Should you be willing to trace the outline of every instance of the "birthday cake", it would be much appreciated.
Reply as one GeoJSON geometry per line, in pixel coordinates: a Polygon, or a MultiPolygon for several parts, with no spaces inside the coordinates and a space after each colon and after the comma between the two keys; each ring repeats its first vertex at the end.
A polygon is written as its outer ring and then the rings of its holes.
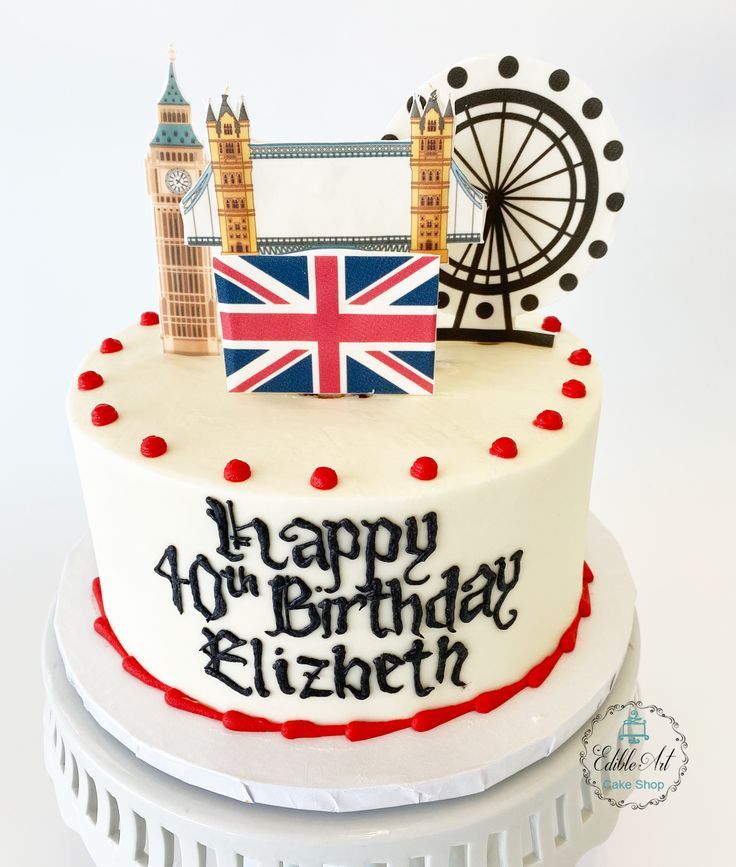
{"type": "MultiPolygon", "coordinates": [[[[217,720],[231,730],[279,733],[288,738],[342,735],[356,741],[411,727],[421,732],[468,713],[487,713],[552,677],[563,653],[572,653],[595,599],[593,571],[583,556],[601,393],[600,372],[585,343],[536,308],[557,291],[571,291],[586,259],[600,259],[603,229],[620,205],[594,162],[594,148],[572,117],[570,138],[582,159],[572,162],[561,132],[569,115],[519,91],[520,108],[481,137],[516,142],[507,155],[495,154],[486,190],[480,181],[489,160],[463,156],[463,142],[479,143],[478,131],[455,121],[490,68],[504,82],[519,71],[505,58],[455,66],[445,76],[452,95],[442,101],[429,86],[410,100],[403,120],[381,141],[314,145],[252,144],[245,105],[231,106],[228,95],[206,120],[212,162],[207,165],[172,65],[147,163],[159,248],[162,311],[100,343],[84,360],[68,399],[69,415],[99,574],[89,576],[99,612],[100,653],[117,651],[127,674],[160,691],[170,705],[217,720]],[[394,191],[375,211],[346,207],[346,189],[363,184],[394,191]],[[283,214],[275,204],[289,184],[317,202],[313,209],[283,214]],[[534,197],[528,186],[552,177],[553,190],[534,197]],[[207,246],[218,247],[212,271],[207,246]],[[511,133],[519,117],[525,132],[511,133]]],[[[570,84],[558,69],[545,86],[557,94],[570,84]]],[[[507,109],[511,90],[496,99],[507,109]]]]}

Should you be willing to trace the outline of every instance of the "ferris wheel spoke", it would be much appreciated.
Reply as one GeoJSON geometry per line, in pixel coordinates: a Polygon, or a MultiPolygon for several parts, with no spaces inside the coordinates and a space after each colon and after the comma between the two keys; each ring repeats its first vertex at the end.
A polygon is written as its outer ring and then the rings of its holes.
{"type": "MultiPolygon", "coordinates": [[[[508,273],[503,229],[504,221],[503,210],[499,209],[496,216],[496,222],[494,225],[498,225],[498,253],[499,265],[498,269],[499,273],[501,286],[506,289],[508,282],[508,273]]],[[[513,328],[509,291],[502,291],[504,322],[507,329],[513,328]]]]}
{"type": "Polygon", "coordinates": [[[480,262],[484,249],[485,244],[480,244],[476,246],[473,258],[468,270],[468,281],[473,282],[478,273],[480,262]]]}
{"type": "Polygon", "coordinates": [[[474,252],[473,259],[468,270],[468,282],[462,293],[460,301],[457,308],[454,324],[455,327],[460,327],[470,295],[472,291],[472,286],[478,273],[480,260],[485,246],[478,244],[474,252]]]}
{"type": "Polygon", "coordinates": [[[510,193],[514,193],[520,190],[539,183],[566,172],[569,172],[583,165],[582,160],[567,166],[566,166],[534,180],[525,183],[508,191],[510,193]]]}
{"type": "Polygon", "coordinates": [[[511,173],[514,169],[518,161],[521,157],[536,128],[536,126],[543,115],[544,111],[540,110],[530,127],[524,139],[511,164],[507,170],[505,176],[498,186],[501,188],[505,187],[507,181],[511,173]]]}
{"type": "Polygon", "coordinates": [[[564,235],[571,238],[573,234],[546,220],[531,212],[524,209],[519,206],[509,202],[506,202],[507,207],[512,208],[519,212],[564,235]]]}
{"type": "Polygon", "coordinates": [[[506,225],[505,221],[501,221],[501,226],[502,230],[505,234],[512,257],[515,265],[515,270],[519,271],[519,276],[523,278],[523,270],[520,264],[518,255],[517,254],[510,231],[506,225]]]}
{"type": "Polygon", "coordinates": [[[512,213],[504,207],[503,210],[506,216],[508,216],[522,232],[542,256],[549,262],[551,261],[549,256],[534,238],[512,213]]]}
{"type": "Polygon", "coordinates": [[[488,193],[490,192],[490,188],[488,187],[487,183],[478,173],[459,150],[455,149],[454,154],[474,176],[478,181],[483,192],[488,193]]]}
{"type": "Polygon", "coordinates": [[[507,104],[505,101],[502,108],[502,113],[499,136],[495,178],[496,188],[500,188],[500,173],[503,149],[507,104]]]}
{"type": "Polygon", "coordinates": [[[512,196],[506,195],[504,197],[504,201],[545,201],[553,202],[576,203],[584,203],[586,198],[553,197],[551,196],[512,196]]]}
{"type": "Polygon", "coordinates": [[[486,285],[490,284],[492,258],[495,232],[496,227],[494,222],[491,227],[489,238],[486,245],[488,248],[487,264],[486,285]]]}
{"type": "Polygon", "coordinates": [[[558,148],[558,145],[567,137],[568,133],[564,133],[560,137],[558,141],[554,141],[541,153],[509,182],[509,186],[513,187],[517,182],[554,149],[558,148]]]}
{"type": "Polygon", "coordinates": [[[481,146],[476,129],[468,109],[465,110],[465,111],[473,138],[484,170],[487,178],[487,181],[490,191],[494,191],[494,185],[486,160],[485,155],[481,146]]]}
{"type": "Polygon", "coordinates": [[[476,245],[472,244],[468,244],[465,249],[460,259],[457,263],[453,272],[453,276],[457,275],[458,271],[459,271],[468,255],[471,250],[476,245]]]}

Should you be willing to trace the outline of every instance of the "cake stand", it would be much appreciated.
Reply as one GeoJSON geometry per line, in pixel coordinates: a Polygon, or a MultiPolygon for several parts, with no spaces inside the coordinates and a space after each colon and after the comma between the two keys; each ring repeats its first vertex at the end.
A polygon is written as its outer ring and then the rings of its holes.
{"type": "MultiPolygon", "coordinates": [[[[639,648],[630,578],[617,545],[597,521],[592,524],[590,561],[597,576],[592,589],[593,616],[581,625],[581,644],[560,662],[560,669],[539,690],[526,690],[538,711],[514,725],[497,713],[470,716],[403,740],[394,734],[357,745],[333,738],[307,742],[286,742],[277,735],[260,744],[243,734],[225,732],[233,768],[214,761],[218,749],[197,764],[182,749],[177,725],[190,726],[188,714],[168,717],[159,695],[125,674],[95,646],[94,658],[103,660],[102,670],[83,673],[76,654],[90,635],[97,639],[88,620],[79,647],[72,646],[64,629],[49,623],[43,655],[47,702],[45,725],[45,758],[65,822],[80,834],[97,866],[221,867],[353,865],[429,867],[429,858],[449,867],[524,867],[531,865],[574,865],[584,853],[607,838],[619,815],[583,781],[579,759],[582,733],[597,707],[634,698],[639,648]],[[144,722],[130,734],[130,720],[98,685],[102,673],[117,685],[128,684],[125,702],[144,722]],[[493,762],[483,741],[470,765],[462,745],[470,738],[495,737],[493,762]],[[577,677],[584,717],[565,706],[569,677],[577,677]],[[378,758],[408,751],[410,759],[395,779],[378,758]],[[172,743],[164,743],[151,720],[163,718],[172,743]],[[602,692],[595,686],[615,659],[614,670],[602,692]],[[443,750],[436,763],[427,763],[428,750],[443,750]],[[251,755],[251,767],[237,761],[238,755],[251,755]],[[320,754],[330,772],[318,774],[320,754]],[[288,778],[284,757],[292,755],[288,778]]],[[[61,612],[77,577],[89,578],[89,550],[82,546],[69,561],[57,604],[61,612]]],[[[211,720],[192,718],[203,729],[186,731],[202,742],[222,732],[211,720]]]]}
{"type": "MultiPolygon", "coordinates": [[[[44,652],[44,670],[48,697],[44,730],[46,763],[65,823],[80,835],[97,867],[316,867],[335,864],[344,867],[429,867],[436,864],[451,867],[569,867],[591,848],[603,842],[613,830],[619,811],[597,797],[583,780],[579,760],[582,729],[546,758],[480,794],[430,803],[362,812],[322,813],[242,803],[181,782],[145,764],[96,724],[67,680],[52,629],[48,628],[44,652]]],[[[626,658],[607,703],[624,702],[634,697],[639,651],[638,631],[635,624],[626,658]]]]}

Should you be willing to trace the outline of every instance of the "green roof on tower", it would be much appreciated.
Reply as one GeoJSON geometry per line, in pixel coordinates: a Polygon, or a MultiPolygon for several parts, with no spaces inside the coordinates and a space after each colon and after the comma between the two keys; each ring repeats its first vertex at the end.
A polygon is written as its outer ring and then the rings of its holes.
{"type": "Polygon", "coordinates": [[[156,133],[150,144],[160,146],[171,145],[183,147],[202,147],[196,136],[190,124],[176,123],[159,123],[156,133]]]}
{"type": "Polygon", "coordinates": [[[187,105],[189,104],[182,94],[177,81],[174,67],[175,53],[172,45],[169,50],[169,70],[167,84],[165,91],[159,102],[159,105],[187,105]]]}
{"type": "MultiPolygon", "coordinates": [[[[159,122],[156,133],[150,144],[160,146],[202,147],[191,126],[186,120],[189,115],[188,110],[177,112],[159,109],[159,122]]],[[[166,89],[158,105],[163,106],[179,107],[190,106],[181,93],[176,79],[174,67],[175,53],[172,45],[169,50],[169,75],[166,89]]]]}

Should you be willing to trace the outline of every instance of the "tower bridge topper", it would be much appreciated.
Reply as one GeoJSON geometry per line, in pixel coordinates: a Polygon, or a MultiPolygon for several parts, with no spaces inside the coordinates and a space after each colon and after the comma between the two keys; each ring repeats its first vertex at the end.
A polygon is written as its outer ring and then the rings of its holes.
{"type": "Polygon", "coordinates": [[[327,143],[263,143],[251,141],[250,122],[243,100],[235,110],[224,93],[217,115],[210,104],[206,119],[211,158],[210,165],[180,203],[188,245],[221,247],[223,254],[270,255],[330,248],[388,252],[430,252],[446,262],[449,243],[475,244],[481,240],[485,211],[485,197],[472,185],[452,156],[454,117],[450,100],[441,108],[436,91],[422,105],[414,101],[410,133],[406,139],[327,143]]]}
{"type": "Polygon", "coordinates": [[[448,243],[479,243],[485,215],[485,201],[451,157],[455,121],[451,102],[440,103],[436,91],[422,104],[414,102],[408,139],[326,143],[262,143],[251,141],[250,119],[243,101],[233,107],[226,92],[216,114],[211,105],[206,116],[211,163],[180,203],[187,245],[221,247],[213,262],[221,324],[228,390],[236,392],[273,391],[330,394],[359,393],[429,394],[433,393],[439,263],[448,258],[448,243]]]}

